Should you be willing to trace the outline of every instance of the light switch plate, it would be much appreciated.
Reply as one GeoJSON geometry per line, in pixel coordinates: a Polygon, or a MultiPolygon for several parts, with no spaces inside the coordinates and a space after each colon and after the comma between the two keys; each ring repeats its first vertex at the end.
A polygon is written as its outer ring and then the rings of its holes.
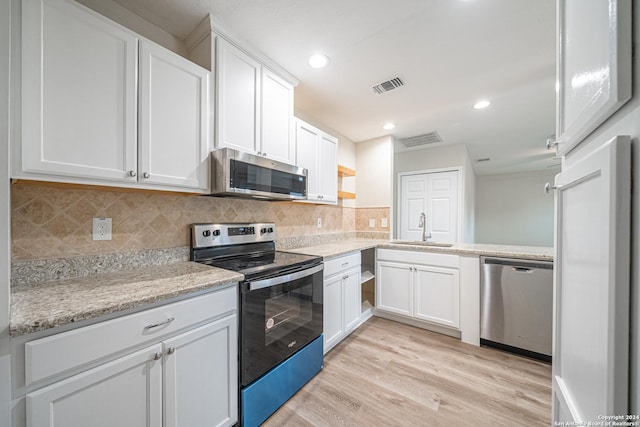
{"type": "Polygon", "coordinates": [[[93,218],[93,241],[106,240],[112,240],[112,218],[93,218]]]}

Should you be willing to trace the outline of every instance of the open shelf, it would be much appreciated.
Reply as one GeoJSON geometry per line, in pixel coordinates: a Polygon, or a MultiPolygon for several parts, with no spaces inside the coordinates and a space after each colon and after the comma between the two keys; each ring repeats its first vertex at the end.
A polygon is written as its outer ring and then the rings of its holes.
{"type": "Polygon", "coordinates": [[[345,177],[355,176],[356,175],[356,171],[354,170],[341,165],[338,165],[338,176],[345,177]]]}
{"type": "Polygon", "coordinates": [[[356,198],[356,194],[351,192],[348,192],[339,190],[338,193],[338,198],[341,199],[354,199],[356,198]]]}
{"type": "Polygon", "coordinates": [[[375,278],[375,276],[371,271],[367,270],[363,270],[361,273],[361,284],[369,281],[375,278]]]}

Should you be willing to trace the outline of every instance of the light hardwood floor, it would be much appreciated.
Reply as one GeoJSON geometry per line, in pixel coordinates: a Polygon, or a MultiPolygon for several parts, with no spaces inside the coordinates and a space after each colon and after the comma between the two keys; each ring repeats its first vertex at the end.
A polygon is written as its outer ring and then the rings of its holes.
{"type": "Polygon", "coordinates": [[[479,348],[450,337],[375,317],[357,330],[325,356],[325,368],[262,425],[267,427],[284,426],[537,426],[549,426],[551,422],[551,365],[488,348],[479,348]]]}

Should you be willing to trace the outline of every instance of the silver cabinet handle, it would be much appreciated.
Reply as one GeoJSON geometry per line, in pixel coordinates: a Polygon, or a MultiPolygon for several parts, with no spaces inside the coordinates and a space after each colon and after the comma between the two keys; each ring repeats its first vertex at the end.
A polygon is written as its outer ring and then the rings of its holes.
{"type": "Polygon", "coordinates": [[[266,152],[262,154],[264,155],[262,156],[267,157],[267,153],[266,152]]]}
{"type": "Polygon", "coordinates": [[[163,352],[158,352],[154,354],[153,360],[157,360],[156,361],[161,359],[163,354],[161,353],[163,352]]]}
{"type": "Polygon", "coordinates": [[[548,193],[552,190],[556,190],[562,188],[562,186],[553,186],[549,183],[546,183],[544,187],[544,191],[547,193],[548,193]]]}
{"type": "Polygon", "coordinates": [[[176,347],[169,347],[167,351],[167,355],[168,354],[170,355],[174,353],[176,349],[174,348],[176,347]]]}
{"type": "Polygon", "coordinates": [[[148,179],[150,176],[151,175],[147,172],[144,172],[143,174],[143,178],[148,179]]]}
{"type": "Polygon", "coordinates": [[[262,152],[258,151],[257,154],[258,156],[262,156],[264,154],[262,152]]]}
{"type": "Polygon", "coordinates": [[[132,177],[136,177],[137,174],[136,171],[132,170],[129,171],[129,176],[132,177]]]}
{"type": "Polygon", "coordinates": [[[145,330],[149,330],[154,328],[166,325],[174,321],[176,319],[172,317],[170,317],[164,321],[149,325],[145,326],[144,328],[145,330]]]}
{"type": "Polygon", "coordinates": [[[344,267],[345,267],[349,265],[349,262],[345,262],[344,264],[343,262],[341,266],[344,267]]]}
{"type": "Polygon", "coordinates": [[[557,139],[553,138],[548,138],[545,145],[547,150],[549,150],[553,147],[556,147],[559,143],[559,141],[557,139]]]}

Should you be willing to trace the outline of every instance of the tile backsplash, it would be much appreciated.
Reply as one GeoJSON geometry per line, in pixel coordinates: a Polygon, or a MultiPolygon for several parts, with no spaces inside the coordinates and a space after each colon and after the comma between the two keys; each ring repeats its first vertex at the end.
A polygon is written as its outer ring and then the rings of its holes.
{"type": "Polygon", "coordinates": [[[389,209],[377,210],[346,208],[332,206],[285,202],[273,202],[225,198],[218,198],[149,192],[123,192],[116,190],[62,188],[22,183],[16,183],[11,186],[11,203],[12,261],[73,257],[81,255],[103,254],[150,249],[189,246],[189,224],[199,222],[276,222],[278,239],[312,235],[361,231],[389,231],[380,227],[380,219],[384,214],[388,218],[389,209]],[[112,241],[92,241],[92,220],[95,216],[112,218],[112,241]],[[368,228],[368,219],[376,214],[376,229],[368,228]],[[322,218],[322,228],[316,228],[317,218],[322,218]]]}

